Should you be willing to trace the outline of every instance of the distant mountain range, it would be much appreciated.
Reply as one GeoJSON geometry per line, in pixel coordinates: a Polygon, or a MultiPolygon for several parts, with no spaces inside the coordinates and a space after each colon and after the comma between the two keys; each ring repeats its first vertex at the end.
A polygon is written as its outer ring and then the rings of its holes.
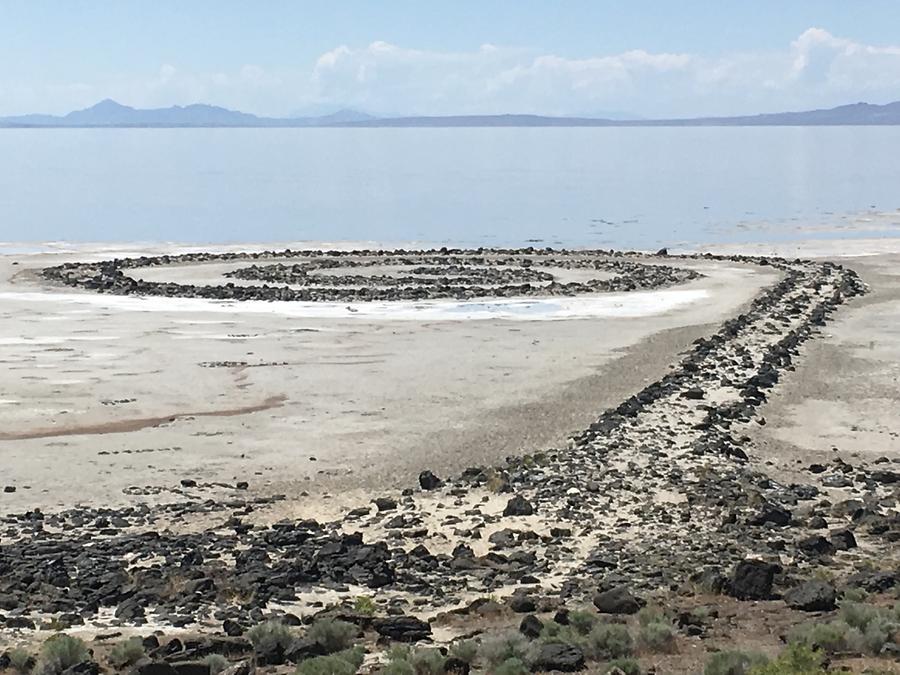
{"type": "Polygon", "coordinates": [[[310,127],[627,127],[682,126],[818,126],[841,125],[900,125],[900,101],[882,105],[859,103],[828,109],[728,117],[708,117],[677,119],[615,119],[595,117],[557,117],[521,114],[447,116],[377,117],[353,110],[341,110],[327,115],[307,117],[270,118],[203,104],[154,109],[136,109],[107,99],[89,108],[58,116],[33,114],[13,117],[0,117],[0,128],[117,128],[140,127],[175,128],[232,127],[280,127],[287,128],[310,127]]]}
{"type": "Polygon", "coordinates": [[[153,109],[138,109],[120,104],[110,99],[106,99],[87,109],[71,112],[64,116],[56,116],[35,114],[12,117],[0,117],[0,127],[32,128],[55,127],[89,128],[104,127],[162,127],[167,128],[190,127],[310,127],[337,126],[374,120],[372,116],[352,110],[341,110],[324,116],[288,118],[267,118],[215,106],[200,104],[153,109]]]}

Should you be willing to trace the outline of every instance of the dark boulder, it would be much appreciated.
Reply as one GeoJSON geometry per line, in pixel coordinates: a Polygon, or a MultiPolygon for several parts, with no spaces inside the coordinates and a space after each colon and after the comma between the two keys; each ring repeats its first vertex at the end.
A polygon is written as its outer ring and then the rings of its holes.
{"type": "Polygon", "coordinates": [[[805,582],[787,591],[784,595],[784,601],[790,608],[808,612],[823,612],[835,609],[837,593],[834,587],[826,582],[814,579],[805,582]]]}
{"type": "Polygon", "coordinates": [[[580,648],[576,646],[562,643],[547,643],[540,646],[540,648],[531,664],[531,672],[550,672],[554,671],[565,672],[575,672],[585,669],[585,659],[584,654],[580,648]]]}
{"type": "Polygon", "coordinates": [[[798,548],[809,555],[831,555],[836,552],[836,548],[831,542],[821,535],[814,535],[803,539],[797,543],[798,548]]]}
{"type": "Polygon", "coordinates": [[[140,664],[133,671],[134,675],[179,675],[172,665],[164,661],[152,661],[140,664]]]}
{"type": "Polygon", "coordinates": [[[767,503],[748,519],[748,524],[758,526],[770,523],[779,526],[785,526],[789,524],[792,516],[791,512],[777,505],[767,503]]]}
{"type": "Polygon", "coordinates": [[[775,564],[753,559],[748,559],[740,562],[736,565],[729,584],[729,594],[741,600],[763,600],[772,598],[772,587],[775,574],[781,569],[775,564]]]}
{"type": "Polygon", "coordinates": [[[528,516],[534,514],[534,507],[529,501],[518,495],[511,498],[504,509],[503,514],[505,516],[528,516]]]}
{"type": "Polygon", "coordinates": [[[527,613],[536,611],[537,606],[533,598],[526,593],[521,592],[517,592],[510,596],[507,602],[508,606],[516,613],[527,613]]]}
{"type": "Polygon", "coordinates": [[[59,675],[98,675],[102,672],[99,664],[93,661],[89,660],[74,665],[59,672],[59,675]]]}
{"type": "Polygon", "coordinates": [[[600,613],[611,614],[633,614],[637,612],[646,604],[644,600],[633,595],[630,590],[623,586],[619,586],[596,594],[593,599],[593,603],[600,613]]]}
{"type": "Polygon", "coordinates": [[[230,637],[239,637],[244,634],[244,629],[237,621],[230,619],[225,619],[223,623],[223,632],[230,637]]]}
{"type": "Polygon", "coordinates": [[[469,675],[471,668],[469,663],[460,658],[451,656],[446,659],[444,663],[444,673],[451,675],[469,675]]]}
{"type": "Polygon", "coordinates": [[[323,656],[327,654],[327,651],[321,643],[308,637],[304,637],[294,641],[288,649],[284,653],[284,660],[291,663],[297,663],[306,659],[318,656],[323,656]]]}
{"type": "Polygon", "coordinates": [[[539,637],[544,627],[543,622],[533,614],[529,614],[524,617],[519,627],[519,632],[530,639],[534,639],[539,637]]]}
{"type": "Polygon", "coordinates": [[[397,508],[397,502],[395,499],[388,497],[380,497],[373,500],[379,512],[389,511],[397,508]]]}
{"type": "Polygon", "coordinates": [[[209,665],[204,661],[183,661],[172,663],[172,667],[177,675],[209,675],[210,671],[209,665]]]}
{"type": "Polygon", "coordinates": [[[431,626],[426,622],[412,616],[404,615],[402,616],[390,617],[373,620],[373,626],[377,633],[394,641],[405,642],[415,642],[431,637],[431,626]]]}
{"type": "Polygon", "coordinates": [[[829,540],[837,551],[853,549],[857,547],[857,543],[854,534],[849,530],[844,529],[832,532],[829,540]]]}
{"type": "Polygon", "coordinates": [[[900,482],[900,473],[887,470],[878,470],[870,472],[869,477],[875,482],[883,484],[894,484],[900,482]]]}
{"type": "Polygon", "coordinates": [[[419,475],[419,481],[420,487],[424,490],[432,490],[437,489],[443,486],[443,481],[440,479],[433,473],[429,470],[424,470],[419,475]]]}

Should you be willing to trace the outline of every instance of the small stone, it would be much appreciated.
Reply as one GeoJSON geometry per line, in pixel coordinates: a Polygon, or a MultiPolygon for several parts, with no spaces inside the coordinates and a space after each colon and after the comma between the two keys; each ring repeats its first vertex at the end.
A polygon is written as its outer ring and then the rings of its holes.
{"type": "Polygon", "coordinates": [[[839,488],[851,487],[853,484],[853,480],[849,477],[842,474],[833,474],[822,479],[822,483],[824,487],[839,488]]]}

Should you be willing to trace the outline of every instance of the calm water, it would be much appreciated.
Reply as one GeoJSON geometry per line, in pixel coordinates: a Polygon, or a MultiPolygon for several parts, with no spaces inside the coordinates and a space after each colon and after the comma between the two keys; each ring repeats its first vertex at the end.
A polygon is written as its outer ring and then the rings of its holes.
{"type": "MultiPolygon", "coordinates": [[[[275,240],[362,240],[513,244],[531,240],[568,245],[660,246],[691,242],[798,239],[797,224],[826,222],[843,214],[873,209],[895,212],[900,206],[900,127],[880,128],[529,129],[0,130],[0,240],[245,242],[275,240]]],[[[864,236],[898,235],[897,225],[864,236]]],[[[847,236],[829,232],[817,236],[847,236]]]]}

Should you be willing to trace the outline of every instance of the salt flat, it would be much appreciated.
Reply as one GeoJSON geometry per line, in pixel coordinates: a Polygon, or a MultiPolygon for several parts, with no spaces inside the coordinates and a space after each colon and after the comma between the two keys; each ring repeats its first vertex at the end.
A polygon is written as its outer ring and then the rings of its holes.
{"type": "MultiPolygon", "coordinates": [[[[671,289],[594,296],[478,302],[382,303],[229,303],[192,299],[108,296],[55,287],[36,277],[37,269],[67,261],[124,254],[106,245],[95,251],[20,253],[0,257],[0,454],[6,467],[4,482],[19,488],[4,497],[4,508],[60,507],[78,503],[120,504],[133,499],[128,488],[152,488],[165,501],[183,478],[230,482],[247,479],[253,491],[291,493],[407,485],[423,467],[444,473],[561,443],[567,435],[588,425],[598,413],[664,373],[680,351],[738,309],[775,278],[773,271],[714,261],[688,261],[706,277],[671,289]]],[[[160,248],[129,248],[128,255],[158,253],[160,248]]],[[[178,278],[197,278],[198,270],[177,269],[178,278]]]]}

